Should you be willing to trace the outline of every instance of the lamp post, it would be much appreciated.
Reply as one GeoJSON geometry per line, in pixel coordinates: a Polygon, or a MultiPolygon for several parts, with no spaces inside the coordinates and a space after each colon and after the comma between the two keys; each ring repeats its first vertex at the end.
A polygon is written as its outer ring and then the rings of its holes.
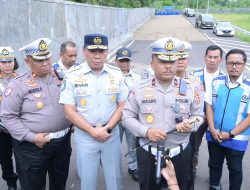
{"type": "Polygon", "coordinates": [[[209,11],[209,0],[207,2],[207,14],[209,11]]]}
{"type": "Polygon", "coordinates": [[[196,2],[196,12],[198,12],[198,0],[196,2]]]}

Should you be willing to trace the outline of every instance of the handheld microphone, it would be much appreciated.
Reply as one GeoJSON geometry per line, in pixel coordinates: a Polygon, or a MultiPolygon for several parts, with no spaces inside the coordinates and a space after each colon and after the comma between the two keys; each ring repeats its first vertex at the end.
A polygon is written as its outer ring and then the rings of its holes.
{"type": "Polygon", "coordinates": [[[161,181],[161,170],[162,166],[163,154],[165,150],[164,145],[164,141],[160,141],[159,143],[158,141],[157,148],[157,156],[156,171],[156,184],[159,185],[161,181]]]}

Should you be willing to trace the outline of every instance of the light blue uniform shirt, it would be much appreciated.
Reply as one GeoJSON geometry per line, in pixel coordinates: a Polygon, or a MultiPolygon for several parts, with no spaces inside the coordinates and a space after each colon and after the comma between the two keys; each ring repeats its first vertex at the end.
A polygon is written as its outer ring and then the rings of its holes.
{"type": "Polygon", "coordinates": [[[105,124],[109,121],[117,107],[118,103],[126,100],[128,92],[124,82],[122,74],[120,70],[110,65],[104,64],[103,68],[99,74],[97,74],[93,71],[91,69],[87,63],[83,63],[71,70],[67,73],[64,80],[64,84],[62,85],[60,99],[59,103],[75,105],[78,112],[93,126],[100,124],[105,124]]]}
{"type": "Polygon", "coordinates": [[[138,76],[138,74],[134,72],[130,69],[128,73],[126,74],[124,74],[124,82],[126,86],[130,89],[133,87],[136,82],[138,82],[141,78],[139,74],[138,76]]]}

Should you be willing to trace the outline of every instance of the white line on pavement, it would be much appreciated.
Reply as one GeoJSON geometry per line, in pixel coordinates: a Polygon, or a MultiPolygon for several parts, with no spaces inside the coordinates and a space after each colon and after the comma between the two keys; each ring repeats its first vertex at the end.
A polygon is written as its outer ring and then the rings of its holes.
{"type": "Polygon", "coordinates": [[[227,51],[217,43],[211,38],[207,35],[208,34],[203,33],[210,41],[219,46],[223,49],[223,51],[227,53],[227,51]]]}
{"type": "MultiPolygon", "coordinates": [[[[224,48],[219,44],[213,40],[214,39],[216,38],[211,39],[213,38],[210,38],[207,34],[203,33],[210,41],[219,46],[223,49],[223,51],[227,53],[228,52],[227,49],[224,48]]],[[[246,69],[250,71],[250,63],[246,63],[246,69]]],[[[229,45],[228,47],[230,47],[229,45]]]]}
{"type": "Polygon", "coordinates": [[[222,47],[226,50],[225,46],[226,47],[231,47],[231,49],[237,48],[245,51],[250,51],[250,49],[247,49],[234,46],[231,46],[220,44],[220,47],[222,47]]]}
{"type": "Polygon", "coordinates": [[[226,41],[236,43],[234,42],[244,44],[250,44],[246,42],[244,42],[233,40],[222,39],[216,38],[210,38],[218,41],[226,41]]]}
{"type": "MultiPolygon", "coordinates": [[[[239,46],[239,47],[246,47],[249,48],[249,51],[250,51],[250,45],[241,45],[241,44],[237,44],[237,43],[228,43],[228,42],[223,42],[222,40],[221,42],[218,42],[219,44],[228,44],[228,45],[232,45],[232,46],[230,46],[230,47],[236,47],[236,46],[239,46]]],[[[217,40],[215,40],[217,42],[217,40]]],[[[229,46],[228,46],[229,47],[229,46]]]]}

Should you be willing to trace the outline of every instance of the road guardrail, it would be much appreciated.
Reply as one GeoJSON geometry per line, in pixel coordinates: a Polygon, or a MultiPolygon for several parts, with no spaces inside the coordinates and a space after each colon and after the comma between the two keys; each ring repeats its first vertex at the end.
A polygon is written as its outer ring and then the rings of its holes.
{"type": "Polygon", "coordinates": [[[246,35],[249,35],[250,37],[250,32],[239,27],[233,25],[234,28],[238,31],[246,35]]]}

